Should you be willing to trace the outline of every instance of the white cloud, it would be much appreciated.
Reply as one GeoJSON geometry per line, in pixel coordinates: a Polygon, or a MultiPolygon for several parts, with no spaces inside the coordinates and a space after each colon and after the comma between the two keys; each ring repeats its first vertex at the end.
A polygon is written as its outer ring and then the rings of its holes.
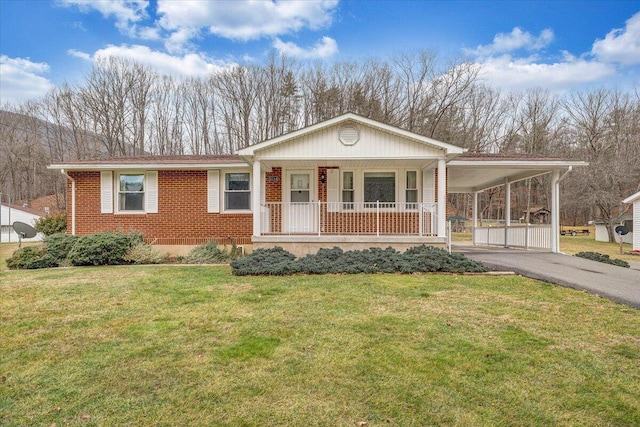
{"type": "Polygon", "coordinates": [[[640,63],[640,11],[626,21],[626,25],[624,29],[615,29],[609,32],[603,40],[598,39],[593,43],[592,53],[601,60],[607,62],[615,62],[626,65],[636,64],[640,63]]]}
{"type": "Polygon", "coordinates": [[[554,39],[554,32],[550,29],[544,29],[537,38],[533,34],[516,27],[509,33],[500,33],[494,36],[493,42],[488,45],[480,45],[474,49],[464,49],[465,53],[482,57],[511,52],[523,49],[529,51],[534,51],[542,49],[549,45],[554,39]]]}
{"type": "Polygon", "coordinates": [[[84,0],[59,0],[59,4],[69,7],[76,6],[83,12],[96,11],[106,18],[114,18],[116,22],[116,26],[122,33],[135,38],[140,38],[148,40],[154,40],[159,38],[159,34],[156,28],[150,27],[138,26],[138,23],[149,17],[147,10],[149,4],[149,0],[114,0],[106,1],[84,0]]]}
{"type": "Polygon", "coordinates": [[[33,62],[29,59],[21,58],[10,58],[4,54],[0,58],[0,102],[18,103],[43,96],[54,86],[43,74],[49,73],[49,65],[45,63],[41,63],[33,62]]]}
{"type": "Polygon", "coordinates": [[[306,28],[314,30],[330,25],[339,0],[297,1],[257,1],[245,0],[214,2],[208,2],[195,0],[185,1],[159,0],[157,10],[160,17],[159,26],[172,33],[172,49],[177,48],[177,42],[200,34],[202,30],[228,39],[245,41],[267,37],[273,37],[298,31],[306,28]],[[173,37],[174,33],[181,33],[177,40],[173,37]]]}
{"type": "Polygon", "coordinates": [[[313,47],[306,49],[300,47],[294,43],[290,42],[284,42],[278,38],[276,38],[273,45],[280,53],[290,57],[305,59],[325,58],[336,54],[338,51],[337,43],[334,39],[325,36],[317,43],[313,47]]]}
{"type": "Polygon", "coordinates": [[[517,90],[535,87],[552,90],[564,90],[574,86],[596,82],[602,79],[616,75],[616,68],[610,65],[595,61],[588,61],[565,56],[565,62],[558,62],[550,64],[536,63],[529,58],[523,59],[514,59],[508,55],[490,58],[480,63],[481,69],[481,79],[490,85],[508,90],[512,89],[517,90]]]}
{"type": "Polygon", "coordinates": [[[139,45],[125,46],[115,46],[111,45],[103,49],[98,50],[92,55],[74,50],[67,51],[70,55],[87,60],[93,61],[114,56],[123,58],[140,63],[160,73],[180,77],[200,77],[205,76],[211,73],[220,71],[232,64],[228,64],[220,61],[214,61],[201,54],[192,53],[176,56],[153,50],[146,46],[139,45]]]}

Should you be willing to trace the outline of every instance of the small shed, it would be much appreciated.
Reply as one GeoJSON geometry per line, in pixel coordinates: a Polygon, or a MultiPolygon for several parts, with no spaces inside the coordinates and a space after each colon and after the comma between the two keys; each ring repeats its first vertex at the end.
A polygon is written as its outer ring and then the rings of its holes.
{"type": "Polygon", "coordinates": [[[528,210],[524,210],[525,218],[526,219],[527,212],[529,215],[529,224],[547,224],[551,213],[548,209],[540,206],[534,206],[528,210]]]}
{"type": "MultiPolygon", "coordinates": [[[[0,203],[0,243],[15,242],[19,242],[19,236],[14,230],[12,224],[17,221],[33,226],[38,219],[46,215],[42,212],[40,212],[33,209],[13,204],[4,203],[0,203]]],[[[23,241],[33,241],[42,240],[42,236],[39,232],[37,236],[31,239],[23,239],[23,241]]]]}
{"type": "Polygon", "coordinates": [[[635,252],[640,252],[640,192],[638,192],[623,200],[624,203],[632,204],[633,215],[632,216],[632,220],[630,223],[631,226],[629,234],[633,235],[632,236],[632,250],[635,252]]]}
{"type": "MultiPolygon", "coordinates": [[[[605,242],[609,242],[609,235],[607,229],[607,223],[603,219],[599,219],[592,222],[594,226],[595,230],[595,241],[605,242]]],[[[632,244],[632,236],[631,231],[633,228],[632,219],[632,215],[624,215],[619,217],[619,221],[614,224],[613,228],[618,225],[623,225],[630,229],[630,233],[622,237],[623,242],[628,244],[632,244]]],[[[618,242],[620,237],[616,233],[614,236],[615,241],[618,242]]]]}

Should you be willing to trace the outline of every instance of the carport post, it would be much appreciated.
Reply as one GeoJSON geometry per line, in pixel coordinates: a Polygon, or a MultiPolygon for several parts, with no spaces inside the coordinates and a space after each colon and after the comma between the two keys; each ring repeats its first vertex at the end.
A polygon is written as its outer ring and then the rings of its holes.
{"type": "Polygon", "coordinates": [[[555,253],[559,253],[559,225],[560,221],[559,214],[559,193],[560,171],[555,169],[552,173],[552,178],[551,182],[552,186],[551,220],[551,252],[555,253]]]}
{"type": "Polygon", "coordinates": [[[505,178],[505,202],[504,213],[505,222],[504,237],[505,247],[509,247],[509,240],[508,242],[509,234],[509,230],[511,219],[511,213],[510,208],[511,202],[510,183],[508,179],[509,178],[505,178]]]}
{"type": "Polygon", "coordinates": [[[476,244],[476,231],[478,220],[477,212],[478,206],[478,192],[474,192],[473,195],[473,210],[472,231],[472,240],[474,247],[476,244]]]}

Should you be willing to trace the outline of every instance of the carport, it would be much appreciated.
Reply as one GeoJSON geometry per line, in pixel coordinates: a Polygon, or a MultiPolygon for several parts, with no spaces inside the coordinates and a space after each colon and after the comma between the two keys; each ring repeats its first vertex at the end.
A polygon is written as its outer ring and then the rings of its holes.
{"type": "Polygon", "coordinates": [[[447,164],[448,175],[448,193],[464,193],[473,195],[473,216],[472,221],[473,245],[480,245],[510,247],[548,251],[556,253],[560,252],[559,242],[560,226],[560,183],[574,167],[587,166],[587,162],[518,154],[464,153],[447,164]],[[511,226],[511,185],[516,182],[551,173],[552,198],[551,205],[551,224],[527,224],[520,226],[511,226]],[[478,227],[478,195],[487,190],[501,186],[505,188],[504,226],[478,227]]]}

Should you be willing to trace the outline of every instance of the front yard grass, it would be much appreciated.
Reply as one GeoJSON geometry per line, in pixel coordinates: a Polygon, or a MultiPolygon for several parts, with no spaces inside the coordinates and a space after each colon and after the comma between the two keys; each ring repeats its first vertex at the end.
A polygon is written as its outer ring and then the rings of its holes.
{"type": "Polygon", "coordinates": [[[233,277],[228,267],[131,267],[125,266],[0,272],[0,334],[0,425],[109,426],[113,425],[214,426],[354,426],[365,421],[367,426],[457,426],[640,425],[640,312],[588,294],[516,276],[400,275],[343,275],[272,277],[233,277]]]}

